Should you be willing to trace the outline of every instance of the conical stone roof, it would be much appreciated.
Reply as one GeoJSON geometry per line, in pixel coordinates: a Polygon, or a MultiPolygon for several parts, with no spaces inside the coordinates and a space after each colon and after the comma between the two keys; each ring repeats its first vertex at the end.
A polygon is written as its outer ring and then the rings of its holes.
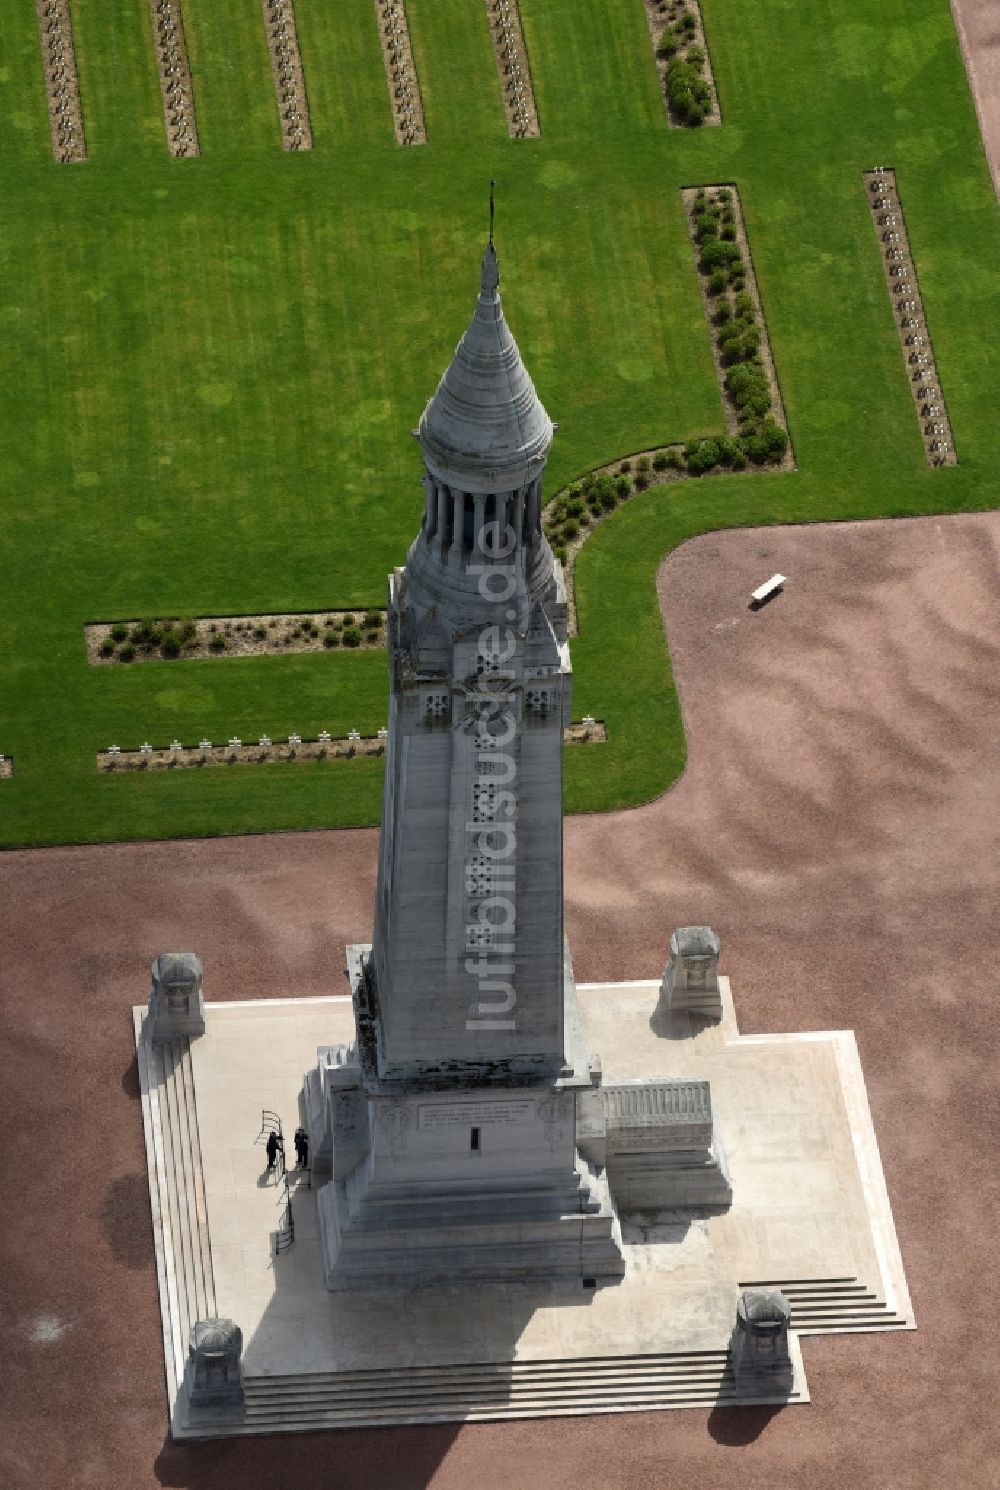
{"type": "Polygon", "coordinates": [[[504,317],[499,290],[499,269],[492,241],[483,256],[480,291],[474,316],[420,421],[418,434],[428,468],[446,482],[468,490],[513,489],[532,477],[545,459],[553,434],[553,424],[538,397],[504,317]]]}

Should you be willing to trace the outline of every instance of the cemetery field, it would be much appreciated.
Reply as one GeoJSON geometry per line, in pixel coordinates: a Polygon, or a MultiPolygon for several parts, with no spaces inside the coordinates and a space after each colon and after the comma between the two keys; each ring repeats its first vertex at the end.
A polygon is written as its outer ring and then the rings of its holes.
{"type": "Polygon", "coordinates": [[[422,147],[396,147],[372,0],[343,0],[335,9],[299,0],[296,15],[315,149],[283,152],[259,0],[182,0],[202,155],[177,161],[167,155],[147,6],[127,0],[72,0],[88,161],[53,163],[34,6],[19,0],[0,31],[0,749],[16,767],[0,784],[0,846],[371,824],[379,816],[380,761],[99,775],[94,754],[115,744],[376,731],[386,718],[386,656],[370,651],[161,662],[136,668],[88,666],[83,625],[117,618],[322,611],[384,604],[385,573],[404,558],[421,513],[419,448],[409,436],[473,309],[491,176],[497,179],[497,234],[507,315],[539,392],[559,427],[547,475],[548,494],[589,468],[655,445],[721,432],[724,423],[680,189],[737,183],[798,470],[686,479],[629,499],[578,556],[575,710],[607,721],[608,744],[566,749],[566,808],[595,811],[641,802],[663,791],[682,770],[685,745],[653,581],[662,556],[689,536],[721,527],[983,509],[998,505],[1000,362],[1000,222],[947,0],[702,0],[723,125],[668,130],[641,0],[520,0],[542,136],[509,140],[482,0],[407,0],[428,136],[422,147]],[[894,167],[959,463],[936,471],[926,465],[861,174],[875,165],[894,167]]]}

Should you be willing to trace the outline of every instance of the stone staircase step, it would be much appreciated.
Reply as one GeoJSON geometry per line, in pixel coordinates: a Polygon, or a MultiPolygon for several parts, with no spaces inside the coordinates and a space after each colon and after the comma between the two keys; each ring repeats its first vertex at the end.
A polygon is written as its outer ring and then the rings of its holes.
{"type": "Polygon", "coordinates": [[[336,1406],[359,1400],[372,1404],[383,1403],[391,1405],[399,1401],[427,1403],[452,1399],[508,1403],[523,1399],[542,1400],[575,1399],[599,1394],[603,1398],[631,1395],[669,1392],[673,1395],[698,1392],[732,1383],[732,1372],[717,1372],[691,1376],[625,1376],[618,1382],[588,1378],[544,1385],[534,1382],[510,1382],[506,1384],[475,1384],[458,1378],[418,1390],[397,1385],[376,1389],[359,1386],[317,1391],[260,1392],[247,1390],[247,1412],[293,1405],[298,1408],[328,1405],[336,1406]]]}
{"type": "Polygon", "coordinates": [[[155,1164],[155,1180],[168,1286],[163,1295],[165,1337],[170,1335],[172,1363],[169,1373],[175,1386],[183,1372],[190,1326],[197,1320],[217,1313],[207,1219],[207,1211],[189,1041],[181,1039],[143,1048],[155,1164]]]}

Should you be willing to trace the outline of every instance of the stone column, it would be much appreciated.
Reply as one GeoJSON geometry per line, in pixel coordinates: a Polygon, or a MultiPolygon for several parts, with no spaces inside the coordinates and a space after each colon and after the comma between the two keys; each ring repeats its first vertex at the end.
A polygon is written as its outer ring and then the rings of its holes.
{"type": "Polygon", "coordinates": [[[481,546],[483,529],[485,522],[486,495],[477,494],[474,498],[473,533],[471,555],[473,562],[481,563],[486,562],[485,553],[481,546]]]}
{"type": "Polygon", "coordinates": [[[447,511],[448,493],[444,483],[436,482],[437,512],[435,527],[435,533],[440,551],[444,554],[444,548],[447,531],[447,511]]]}
{"type": "Polygon", "coordinates": [[[464,494],[459,491],[449,491],[449,495],[452,506],[452,540],[446,555],[449,565],[454,564],[457,568],[461,565],[464,522],[464,494]]]}
{"type": "Polygon", "coordinates": [[[192,1326],[189,1338],[188,1359],[184,1378],[189,1418],[193,1421],[216,1422],[243,1418],[245,1406],[241,1361],[243,1346],[242,1331],[231,1319],[217,1317],[198,1321],[192,1326]]]}
{"type": "Polygon", "coordinates": [[[788,1299],[778,1291],[761,1292],[744,1290],[738,1301],[736,1322],[731,1339],[731,1356],[736,1387],[739,1393],[775,1397],[788,1395],[792,1389],[793,1369],[788,1347],[788,1337],[791,1309],[788,1299]]]}
{"type": "Polygon", "coordinates": [[[718,965],[721,943],[715,932],[708,926],[689,926],[677,929],[671,937],[669,958],[661,985],[661,1000],[670,1012],[688,1011],[714,1018],[722,1018],[722,1003],[718,979],[718,965]]]}
{"type": "Polygon", "coordinates": [[[205,1034],[202,963],[195,953],[162,953],[151,963],[152,985],[148,1007],[150,1037],[156,1043],[205,1034]]]}

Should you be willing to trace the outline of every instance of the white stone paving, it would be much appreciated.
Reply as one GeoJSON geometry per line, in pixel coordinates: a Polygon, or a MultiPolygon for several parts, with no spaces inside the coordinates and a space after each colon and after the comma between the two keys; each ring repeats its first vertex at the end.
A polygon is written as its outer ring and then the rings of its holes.
{"type": "MultiPolygon", "coordinates": [[[[246,1342],[244,1364],[248,1377],[460,1363],[552,1361],[726,1348],[740,1282],[858,1277],[912,1325],[912,1314],[854,1039],[850,1032],[738,1037],[728,980],[721,979],[725,1013],[721,1026],[690,1015],[656,1016],[658,982],[581,986],[580,999],[590,1047],[601,1055],[606,1080],[692,1076],[710,1079],[716,1120],[725,1144],[734,1190],[730,1213],[691,1221],[663,1216],[626,1219],[622,1227],[628,1270],[623,1282],[591,1292],[520,1286],[436,1289],[412,1293],[329,1294],[324,1286],[314,1196],[300,1180],[294,1197],[296,1240],[292,1249],[275,1258],[271,1236],[278,1225],[281,1191],[265,1174],[263,1147],[254,1144],[263,1107],[278,1111],[289,1136],[298,1122],[298,1091],[318,1045],[349,1040],[355,1031],[349,997],[208,1004],[206,1035],[191,1045],[218,1312],[239,1322],[246,1342]]],[[[171,1254],[158,1242],[161,1289],[170,1282],[171,1254]]]]}

